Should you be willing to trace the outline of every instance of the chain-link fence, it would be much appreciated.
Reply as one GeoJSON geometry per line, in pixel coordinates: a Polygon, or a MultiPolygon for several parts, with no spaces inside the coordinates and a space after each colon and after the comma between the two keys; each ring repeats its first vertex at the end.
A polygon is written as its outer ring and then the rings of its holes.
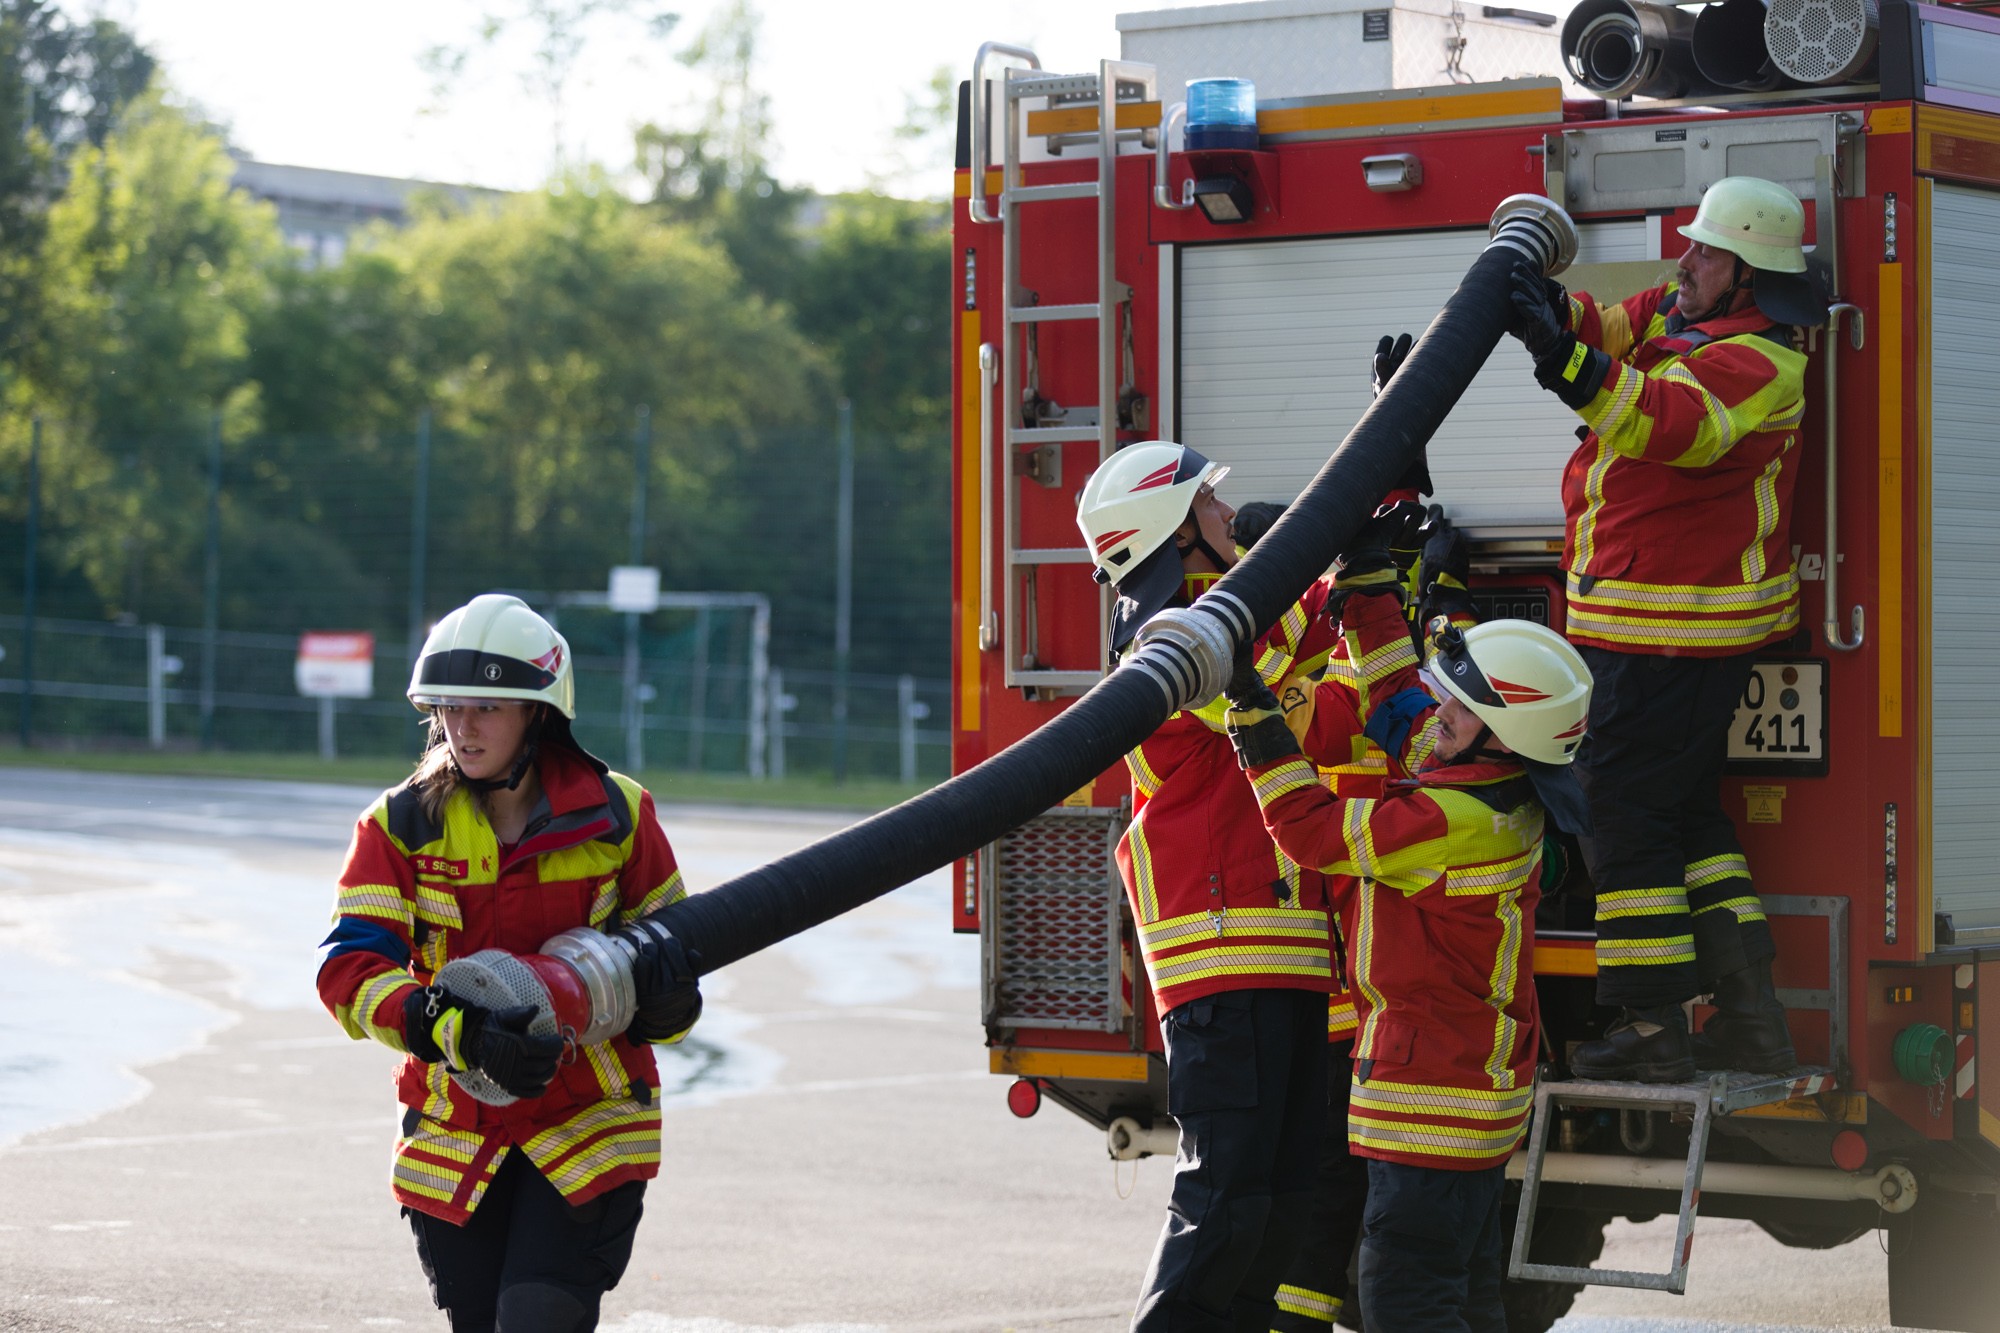
{"type": "MultiPolygon", "coordinates": [[[[295,684],[298,636],[149,625],[124,625],[38,617],[31,631],[20,616],[0,616],[0,695],[8,733],[20,728],[35,740],[98,748],[197,749],[413,757],[422,746],[422,719],[401,696],[410,669],[406,643],[376,644],[370,698],[303,697],[295,684]]],[[[584,745],[616,766],[779,777],[802,772],[843,772],[915,782],[939,780],[948,772],[948,731],[925,721],[946,716],[946,681],[852,673],[845,680],[846,717],[839,716],[840,677],[833,672],[758,667],[730,647],[730,635],[674,622],[693,618],[660,613],[641,636],[636,674],[622,656],[579,654],[575,660],[578,712],[575,730],[584,745]],[[693,652],[705,637],[709,657],[693,652]]],[[[581,619],[573,610],[562,618],[566,633],[581,619]]]]}
{"type": "Polygon", "coordinates": [[[527,440],[416,421],[408,432],[334,437],[231,436],[220,416],[142,437],[104,439],[58,422],[0,424],[0,694],[19,702],[35,737],[60,743],[312,751],[329,728],[339,753],[408,753],[418,730],[400,698],[412,637],[478,592],[513,590],[558,619],[578,661],[579,733],[611,762],[712,771],[821,772],[930,780],[945,775],[949,646],[948,477],[935,441],[849,431],[695,431],[639,412],[625,434],[527,440]],[[323,705],[299,695],[292,678],[300,633],[365,630],[376,638],[373,697],[323,705]],[[716,596],[709,610],[670,607],[641,618],[629,640],[626,617],[601,606],[612,567],[653,566],[672,597],[716,596]],[[753,651],[752,601],[768,606],[764,652],[753,651]]]}

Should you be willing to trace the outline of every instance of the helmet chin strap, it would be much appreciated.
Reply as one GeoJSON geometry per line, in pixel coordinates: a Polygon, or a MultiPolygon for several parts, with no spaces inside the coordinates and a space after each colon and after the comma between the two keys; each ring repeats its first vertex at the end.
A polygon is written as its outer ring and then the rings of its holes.
{"type": "Polygon", "coordinates": [[[537,705],[536,714],[526,730],[520,753],[506,778],[473,778],[459,770],[462,783],[470,789],[483,793],[501,790],[515,791],[537,758],[544,716],[544,705],[537,705]]]}
{"type": "Polygon", "coordinates": [[[1494,739],[1490,727],[1482,723],[1480,729],[1470,743],[1459,752],[1444,761],[1447,766],[1480,761],[1498,761],[1516,758],[1512,751],[1487,748],[1487,741],[1494,739]]]}
{"type": "Polygon", "coordinates": [[[1218,574],[1225,573],[1233,566],[1234,560],[1225,558],[1207,541],[1198,524],[1190,546],[1180,546],[1177,540],[1176,546],[1184,558],[1190,549],[1199,550],[1211,563],[1218,574]]]}

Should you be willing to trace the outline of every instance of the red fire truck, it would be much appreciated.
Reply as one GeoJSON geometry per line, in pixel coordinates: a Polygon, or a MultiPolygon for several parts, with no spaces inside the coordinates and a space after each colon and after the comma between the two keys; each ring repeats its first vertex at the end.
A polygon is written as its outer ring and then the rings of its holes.
{"type": "MultiPolygon", "coordinates": [[[[1425,0],[1260,0],[1120,18],[1125,57],[1076,76],[1046,72],[1025,48],[983,47],[962,96],[955,218],[955,766],[969,768],[1052,718],[1104,673],[1106,611],[1073,520],[1082,482],[1121,443],[1174,438],[1231,467],[1230,500],[1291,500],[1368,405],[1367,357],[1379,334],[1423,330],[1482,246],[1495,204],[1518,193],[1546,194],[1576,220],[1579,259],[1561,280],[1608,302],[1667,275],[1703,188],[1725,174],[1781,180],[1809,204],[1808,241],[1833,298],[1828,325],[1813,332],[1793,535],[1809,628],[1767,650],[1738,709],[1725,788],[1780,944],[1777,976],[1806,1073],[1778,1081],[1737,1076],[1654,1090],[1567,1081],[1560,1055],[1598,1030],[1588,888],[1548,897],[1537,924],[1536,972],[1551,1048],[1526,1149],[1509,1301],[1517,1327],[1546,1327],[1584,1281],[1683,1290],[1695,1211],[1752,1219],[1786,1245],[1826,1248],[1886,1228],[1892,1315],[1899,1325],[2000,1328],[2000,1198],[2000,1073],[2000,963],[2000,881],[1989,839],[2000,787],[2000,374],[1988,369],[2000,296],[2000,20],[1973,7],[1821,0],[1728,0],[1705,7],[1585,0],[1567,18],[1425,0]],[[1186,150],[1181,87],[1202,76],[1242,76],[1256,85],[1255,148],[1186,150]],[[1606,1220],[1679,1213],[1679,1235],[1663,1272],[1593,1270],[1606,1220]]],[[[953,927],[981,936],[989,1058],[1017,1115],[1052,1100],[1104,1132],[1116,1158],[1172,1152],[1160,1037],[1111,853],[1131,811],[1121,766],[957,867],[953,927]]],[[[1504,341],[1428,447],[1439,500],[1473,539],[1481,611],[1562,624],[1560,473],[1576,419],[1534,384],[1525,355],[1504,341]]]]}

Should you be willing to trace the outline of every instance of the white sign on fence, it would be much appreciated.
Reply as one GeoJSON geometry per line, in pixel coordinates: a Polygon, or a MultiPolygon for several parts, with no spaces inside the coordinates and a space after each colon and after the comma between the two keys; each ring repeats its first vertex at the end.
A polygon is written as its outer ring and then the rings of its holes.
{"type": "Polygon", "coordinates": [[[307,632],[300,635],[294,677],[301,695],[324,698],[369,698],[372,694],[373,633],[364,632],[307,632]]]}
{"type": "Polygon", "coordinates": [[[614,566],[610,572],[607,602],[609,609],[620,612],[650,614],[657,610],[660,604],[661,572],[658,567],[642,566],[614,566]]]}

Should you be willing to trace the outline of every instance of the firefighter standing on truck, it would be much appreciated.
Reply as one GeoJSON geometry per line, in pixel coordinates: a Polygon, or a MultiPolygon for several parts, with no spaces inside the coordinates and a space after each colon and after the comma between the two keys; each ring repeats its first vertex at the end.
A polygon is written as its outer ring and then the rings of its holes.
{"type": "Polygon", "coordinates": [[[1671,1082],[1694,1078],[1697,1067],[1784,1072],[1796,1059],[1770,972],[1775,946],[1720,787],[1730,724],[1760,647],[1793,634],[1799,624],[1799,579],[1790,548],[1790,508],[1804,408],[1799,328],[1823,323],[1826,311],[1806,275],[1801,202],[1785,187],[1753,177],[1725,177],[1705,192],[1693,223],[1677,229],[1689,242],[1675,281],[1609,307],[1566,294],[1526,262],[1514,272],[1515,333],[1534,357],[1536,379],[1581,416],[1589,429],[1564,471],[1568,630],[1599,682],[1579,771],[1595,831],[1584,850],[1596,891],[1598,1001],[1623,1010],[1601,1039],[1581,1044],[1570,1062],[1579,1077],[1671,1082]],[[1681,1004],[1698,994],[1712,994],[1717,1013],[1691,1042],[1681,1004]]]}
{"type": "Polygon", "coordinates": [[[1341,568],[1347,658],[1357,666],[1358,701],[1334,680],[1315,691],[1314,733],[1339,725],[1382,746],[1393,762],[1385,795],[1342,800],[1320,783],[1267,687],[1240,669],[1229,683],[1229,731],[1273,839],[1299,862],[1343,879],[1356,911],[1349,955],[1366,1014],[1355,1054],[1349,1125],[1350,1150],[1368,1160],[1369,1183],[1361,1246],[1360,1301],[1372,1333],[1503,1332],[1501,1211],[1506,1162],[1521,1138],[1532,1099],[1538,1023],[1532,972],[1533,927],[1544,829],[1544,799],[1572,811],[1563,782],[1589,707],[1590,675],[1573,649],[1545,626],[1507,619],[1463,630],[1444,614],[1431,621],[1433,694],[1420,683],[1417,653],[1400,602],[1402,584],[1378,521],[1341,568]]]}
{"type": "Polygon", "coordinates": [[[583,750],[570,731],[575,691],[568,645],[545,620],[517,598],[488,594],[445,616],[426,640],[407,695],[430,719],[429,743],[411,779],[385,793],[359,820],[339,882],[335,924],[317,980],[322,999],[349,1035],[408,1052],[395,1080],[404,1111],[391,1188],[414,1232],[420,1263],[455,1333],[587,1333],[629,1259],[647,1181],[658,1174],[661,1118],[651,1043],[679,1041],[702,1008],[694,975],[672,944],[644,949],[632,968],[638,1011],[627,1031],[585,1048],[565,1050],[566,1038],[532,1032],[533,1006],[487,1010],[431,983],[446,961],[490,948],[528,955],[564,929],[635,921],[685,896],[684,884],[648,793],[583,750]],[[454,1081],[451,1074],[476,1073],[509,1104],[487,1104],[454,1081]]]}
{"type": "MultiPolygon", "coordinates": [[[[1136,814],[1116,852],[1163,1029],[1170,1110],[1180,1126],[1180,1147],[1169,1209],[1132,1326],[1146,1333],[1268,1330],[1275,1313],[1273,1295],[1299,1242],[1325,1110],[1323,1045],[1331,976],[1328,918],[1321,879],[1278,852],[1264,831],[1252,792],[1233,762],[1218,700],[1206,709],[1177,712],[1128,756],[1136,814]]],[[[1118,589],[1111,636],[1114,653],[1124,653],[1142,623],[1165,606],[1193,601],[1237,561],[1228,530],[1233,511],[1213,491],[1228,470],[1177,444],[1153,441],[1127,446],[1097,468],[1079,499],[1078,520],[1102,581],[1118,589]]],[[[1323,583],[1258,641],[1258,666],[1275,682],[1331,643],[1331,629],[1317,613],[1323,583]]]]}

